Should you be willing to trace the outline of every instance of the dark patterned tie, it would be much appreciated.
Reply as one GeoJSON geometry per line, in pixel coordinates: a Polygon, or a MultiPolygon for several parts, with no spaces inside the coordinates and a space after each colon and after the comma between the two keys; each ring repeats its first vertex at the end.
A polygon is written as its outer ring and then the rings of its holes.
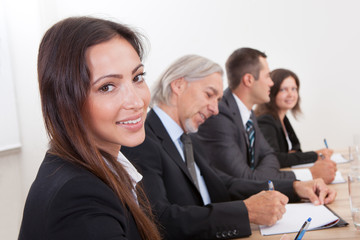
{"type": "Polygon", "coordinates": [[[248,150],[249,156],[249,164],[251,169],[254,169],[255,156],[254,151],[254,145],[255,135],[255,131],[253,123],[254,122],[250,119],[249,119],[246,124],[246,130],[249,142],[248,150]]]}
{"type": "Polygon", "coordinates": [[[196,172],[195,165],[193,150],[192,143],[191,139],[189,135],[184,133],[180,138],[184,146],[184,154],[187,167],[190,174],[194,183],[198,190],[200,190],[199,185],[197,178],[196,172]]]}

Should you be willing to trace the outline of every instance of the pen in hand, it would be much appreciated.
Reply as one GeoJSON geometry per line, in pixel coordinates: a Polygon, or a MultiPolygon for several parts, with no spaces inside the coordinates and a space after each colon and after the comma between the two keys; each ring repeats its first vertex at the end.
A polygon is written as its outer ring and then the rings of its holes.
{"type": "Polygon", "coordinates": [[[268,189],[269,191],[273,191],[274,190],[274,186],[272,181],[270,180],[268,180],[268,189]]]}
{"type": "Polygon", "coordinates": [[[294,239],[295,240],[301,240],[303,236],[308,228],[312,219],[311,218],[310,216],[304,223],[302,226],[294,239]]]}

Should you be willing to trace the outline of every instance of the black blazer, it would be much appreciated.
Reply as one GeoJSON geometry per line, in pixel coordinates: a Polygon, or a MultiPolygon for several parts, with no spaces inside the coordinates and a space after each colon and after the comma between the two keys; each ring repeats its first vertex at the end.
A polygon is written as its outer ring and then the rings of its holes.
{"type": "MultiPolygon", "coordinates": [[[[144,143],[134,148],[121,147],[121,151],[134,165],[138,167],[143,176],[142,182],[153,209],[155,215],[161,226],[165,239],[227,239],[247,236],[251,234],[247,210],[242,200],[262,190],[267,189],[267,183],[263,181],[240,180],[221,173],[217,173],[207,165],[200,147],[195,138],[193,140],[194,157],[207,186],[212,203],[204,206],[201,196],[194,184],[184,162],[161,121],[152,109],[148,114],[145,126],[146,136],[144,143]]],[[[292,188],[292,180],[282,182],[275,182],[276,189],[284,192],[293,200],[297,200],[292,188]]]]}
{"type": "Polygon", "coordinates": [[[82,239],[90,240],[141,239],[135,222],[130,212],[123,205],[113,191],[103,182],[97,177],[88,171],[56,156],[47,153],[44,160],[41,165],[36,178],[30,189],[26,202],[19,236],[19,240],[28,240],[32,239],[41,240],[57,240],[72,239],[77,240],[82,239]]]}
{"type": "Polygon", "coordinates": [[[272,115],[268,114],[258,116],[258,123],[260,128],[266,139],[270,145],[274,150],[282,168],[305,163],[310,163],[316,161],[318,157],[316,152],[311,151],[307,152],[302,152],[300,147],[300,143],[286,115],[284,119],[284,124],[290,140],[292,144],[292,150],[297,151],[294,153],[289,153],[288,146],[285,133],[279,119],[275,119],[272,115]]]}
{"type": "Polygon", "coordinates": [[[208,119],[199,128],[197,136],[206,150],[209,156],[208,160],[211,165],[232,176],[241,178],[267,180],[282,179],[295,180],[295,174],[291,171],[280,171],[280,164],[273,150],[267,142],[258,126],[257,121],[253,113],[250,114],[253,121],[255,130],[255,170],[251,169],[248,162],[248,138],[243,124],[241,115],[238,106],[230,89],[225,89],[223,97],[219,103],[219,114],[208,119]]]}

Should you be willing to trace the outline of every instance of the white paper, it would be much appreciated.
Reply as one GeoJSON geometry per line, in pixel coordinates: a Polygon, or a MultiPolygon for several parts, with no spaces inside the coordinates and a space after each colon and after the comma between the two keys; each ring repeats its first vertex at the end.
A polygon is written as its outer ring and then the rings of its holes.
{"type": "MultiPolygon", "coordinates": [[[[349,160],[343,157],[343,155],[339,153],[336,153],[332,154],[332,155],[330,159],[336,163],[338,164],[345,163],[349,162],[349,160]]],[[[292,166],[292,168],[308,168],[313,166],[315,164],[313,163],[309,163],[305,164],[301,164],[292,166]]]]}
{"type": "MultiPolygon", "coordinates": [[[[344,158],[342,154],[338,153],[334,153],[331,157],[331,160],[338,164],[349,162],[349,160],[344,158]]],[[[341,172],[337,170],[335,178],[331,184],[343,183],[347,182],[346,181],[342,176],[341,172]]],[[[309,163],[305,164],[301,164],[292,166],[292,168],[296,169],[298,168],[309,168],[313,166],[315,164],[313,163],[309,163]]],[[[296,176],[302,172],[299,172],[300,169],[298,170],[293,170],[298,172],[297,173],[296,176]]],[[[303,179],[298,179],[301,180],[303,179]]],[[[300,175],[301,177],[301,174],[300,175]]]]}
{"type": "Polygon", "coordinates": [[[349,160],[343,157],[343,155],[339,153],[334,153],[333,155],[332,153],[331,160],[338,164],[345,163],[349,162],[349,160]]]}
{"type": "Polygon", "coordinates": [[[271,235],[289,233],[298,232],[301,227],[306,220],[310,217],[312,218],[311,222],[309,226],[308,231],[318,229],[323,227],[330,223],[335,223],[330,226],[332,226],[338,222],[339,218],[323,205],[316,206],[311,203],[300,203],[296,204],[286,204],[286,212],[283,216],[274,226],[268,226],[260,225],[260,231],[262,235],[271,235]]]}
{"type": "MultiPolygon", "coordinates": [[[[312,180],[312,176],[310,171],[308,169],[294,169],[293,171],[295,174],[296,179],[301,181],[305,181],[312,180]],[[309,177],[309,172],[310,172],[310,176],[309,177]]],[[[339,171],[340,170],[336,171],[336,174],[334,179],[332,183],[331,181],[331,184],[343,183],[347,182],[346,181],[342,176],[341,172],[339,171]]]]}
{"type": "Polygon", "coordinates": [[[292,171],[294,172],[295,176],[296,179],[302,181],[306,181],[313,180],[312,174],[310,170],[308,168],[305,168],[301,169],[293,169],[292,171]]]}
{"type": "Polygon", "coordinates": [[[336,174],[335,178],[331,184],[344,183],[347,181],[342,177],[342,175],[340,171],[337,171],[336,174]]]}

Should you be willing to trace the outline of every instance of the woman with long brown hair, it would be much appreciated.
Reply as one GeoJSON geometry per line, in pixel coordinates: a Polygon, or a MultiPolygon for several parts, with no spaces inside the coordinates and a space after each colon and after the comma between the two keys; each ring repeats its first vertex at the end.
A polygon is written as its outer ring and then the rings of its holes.
{"type": "Polygon", "coordinates": [[[144,123],[150,98],[150,93],[144,79],[144,67],[141,61],[144,53],[141,36],[127,26],[106,20],[88,17],[66,18],[57,23],[46,32],[40,45],[38,56],[38,77],[44,121],[50,141],[50,145],[26,200],[19,239],[161,239],[153,222],[150,207],[140,187],[136,184],[142,177],[125,157],[120,152],[121,146],[136,146],[145,139],[144,123]]]}
{"type": "Polygon", "coordinates": [[[330,157],[333,152],[331,149],[322,149],[315,151],[302,152],[299,140],[286,115],[289,110],[295,117],[301,112],[299,91],[300,83],[298,76],[292,71],[285,69],[275,69],[270,74],[271,79],[273,80],[274,84],[271,88],[270,95],[270,102],[258,105],[255,110],[259,126],[266,139],[276,153],[281,167],[288,167],[299,164],[317,162],[315,161],[320,160],[319,164],[323,164],[323,171],[331,169],[331,174],[328,174],[328,178],[324,178],[325,182],[330,183],[335,175],[336,168],[334,163],[330,161],[330,157]]]}

